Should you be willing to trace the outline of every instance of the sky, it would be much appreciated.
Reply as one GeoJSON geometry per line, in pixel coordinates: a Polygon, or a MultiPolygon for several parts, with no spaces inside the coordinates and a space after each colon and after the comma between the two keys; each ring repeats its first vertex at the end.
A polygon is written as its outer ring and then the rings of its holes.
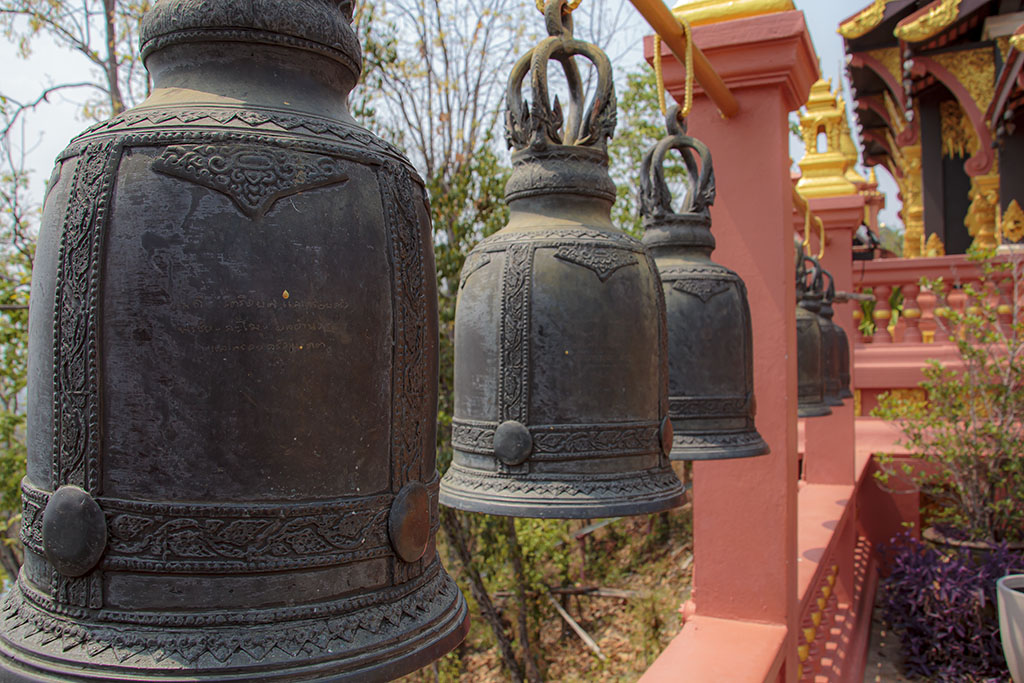
{"type": "MultiPolygon", "coordinates": [[[[33,100],[44,87],[57,83],[90,79],[91,70],[84,58],[40,39],[33,43],[33,52],[27,60],[19,58],[14,46],[7,43],[0,44],[0,91],[22,101],[33,100]]],[[[26,119],[30,122],[23,131],[27,165],[31,172],[31,189],[40,197],[54,159],[72,137],[90,124],[80,113],[81,103],[85,98],[84,94],[58,94],[41,105],[26,119]]],[[[841,21],[869,4],[871,0],[794,0],[797,8],[803,11],[818,55],[823,76],[832,79],[833,87],[842,82],[848,105],[852,98],[842,78],[844,59],[842,40],[835,30],[841,21]]],[[[614,44],[607,49],[615,61],[616,68],[631,68],[643,62],[641,37],[650,30],[638,15],[618,35],[614,44]]],[[[890,226],[901,223],[896,216],[901,205],[896,197],[897,189],[888,172],[882,171],[877,174],[883,190],[887,195],[887,205],[880,220],[890,226]]],[[[791,143],[791,157],[798,161],[803,155],[803,145],[794,138],[791,143]]],[[[588,0],[584,0],[577,12],[585,12],[588,0]]],[[[855,120],[851,115],[852,128],[856,130],[855,120]]],[[[587,22],[578,22],[577,26],[582,28],[587,22]]]]}

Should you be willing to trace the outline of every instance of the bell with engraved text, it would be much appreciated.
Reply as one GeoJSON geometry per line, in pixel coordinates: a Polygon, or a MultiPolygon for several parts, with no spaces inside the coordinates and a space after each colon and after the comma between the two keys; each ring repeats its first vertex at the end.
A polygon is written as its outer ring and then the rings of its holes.
{"type": "Polygon", "coordinates": [[[354,122],[345,103],[362,67],[348,0],[156,0],[141,23],[142,53],[155,85],[144,104],[84,132],[60,155],[44,208],[32,286],[28,402],[28,474],[23,483],[25,563],[0,612],[0,681],[374,681],[394,679],[429,663],[458,645],[468,628],[466,603],[435,552],[438,482],[435,466],[438,334],[431,226],[422,183],[401,153],[354,122]]]}
{"type": "Polygon", "coordinates": [[[639,194],[640,211],[644,219],[644,244],[649,248],[659,268],[667,309],[669,348],[669,412],[673,425],[672,460],[706,460],[750,457],[769,453],[769,448],[756,429],[753,383],[753,344],[750,312],[744,282],[735,272],[710,260],[715,246],[709,209],[716,194],[711,152],[702,142],[686,135],[685,125],[678,120],[679,107],[673,107],[667,114],[668,135],[651,148],[643,160],[639,194]],[[673,149],[683,157],[687,171],[687,194],[679,212],[673,210],[672,197],[665,178],[664,161],[673,149]]]}
{"type": "Polygon", "coordinates": [[[505,193],[511,213],[508,225],[480,243],[469,255],[462,272],[455,324],[455,372],[452,464],[441,483],[440,503],[462,510],[523,517],[556,518],[595,518],[663,511],[683,503],[683,488],[667,460],[673,438],[667,414],[667,373],[664,307],[656,266],[642,245],[613,225],[610,215],[616,189],[608,174],[607,141],[614,131],[616,111],[611,64],[598,47],[572,38],[572,19],[565,0],[549,0],[544,11],[549,36],[515,64],[508,89],[507,137],[514,149],[514,169],[505,193]],[[570,91],[567,111],[548,99],[548,60],[561,62],[570,91]],[[584,115],[581,79],[575,56],[585,57],[596,65],[596,97],[584,115]],[[533,103],[523,102],[522,87],[529,76],[533,103]]]}

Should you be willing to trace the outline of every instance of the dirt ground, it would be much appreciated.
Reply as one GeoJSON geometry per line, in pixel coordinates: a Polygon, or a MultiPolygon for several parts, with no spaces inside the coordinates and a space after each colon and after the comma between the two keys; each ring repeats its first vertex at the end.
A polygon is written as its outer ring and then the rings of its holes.
{"type": "Polygon", "coordinates": [[[885,628],[880,616],[881,611],[876,601],[872,622],[871,636],[868,648],[868,659],[864,677],[864,683],[898,683],[908,681],[919,681],[919,679],[904,676],[900,671],[902,663],[899,651],[899,640],[893,632],[885,628]]]}

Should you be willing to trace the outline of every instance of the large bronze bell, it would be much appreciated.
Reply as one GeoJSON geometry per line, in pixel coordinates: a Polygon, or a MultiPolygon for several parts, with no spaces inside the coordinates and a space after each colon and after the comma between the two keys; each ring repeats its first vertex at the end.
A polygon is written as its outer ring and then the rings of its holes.
{"type": "Polygon", "coordinates": [[[797,279],[797,291],[798,303],[796,311],[797,338],[798,386],[798,416],[807,418],[829,415],[833,412],[825,400],[825,341],[822,329],[822,321],[818,314],[821,310],[822,292],[815,286],[815,282],[820,281],[820,274],[816,268],[809,272],[805,267],[805,257],[798,256],[797,279]],[[809,276],[812,283],[806,282],[809,276]]]}
{"type": "Polygon", "coordinates": [[[650,249],[659,269],[666,302],[669,338],[669,412],[673,425],[672,460],[705,460],[747,457],[767,454],[770,450],[754,426],[753,357],[750,310],[743,281],[735,272],[710,260],[715,246],[709,210],[716,193],[711,153],[705,144],[685,134],[685,124],[678,119],[679,107],[672,107],[667,116],[668,135],[649,150],[643,160],[638,202],[644,219],[644,244],[650,249]],[[663,163],[671,150],[679,152],[687,166],[688,193],[679,212],[673,211],[671,194],[665,180],[663,163]]]}
{"type": "Polygon", "coordinates": [[[823,338],[825,393],[825,402],[830,406],[834,407],[843,405],[843,401],[841,396],[842,384],[840,373],[841,367],[841,343],[842,330],[833,322],[834,312],[833,305],[835,297],[834,281],[831,274],[821,267],[820,273],[823,277],[828,278],[829,284],[823,291],[819,315],[823,338]]]}
{"type": "Polygon", "coordinates": [[[515,64],[508,88],[507,138],[514,151],[514,169],[505,193],[511,212],[509,224],[473,249],[463,268],[455,322],[455,387],[453,425],[454,462],[441,483],[441,503],[458,509],[513,516],[549,518],[591,518],[657,512],[683,503],[683,488],[667,460],[673,439],[667,413],[667,368],[665,314],[656,266],[641,244],[614,226],[609,215],[616,189],[608,174],[607,142],[615,128],[616,106],[610,62],[596,46],[574,39],[566,0],[549,0],[544,11],[549,36],[515,64]],[[565,116],[557,100],[550,105],[547,71],[549,60],[560,61],[567,77],[570,100],[565,116]],[[575,55],[593,61],[597,71],[596,98],[583,115],[582,86],[575,55]],[[532,106],[523,101],[522,86],[531,77],[532,106]]]}
{"type": "Polygon", "coordinates": [[[839,334],[839,346],[840,350],[839,355],[840,392],[839,396],[843,399],[849,399],[854,397],[851,387],[851,350],[848,336],[844,328],[837,324],[832,320],[839,334]]]}
{"type": "Polygon", "coordinates": [[[434,464],[437,385],[437,316],[431,228],[422,183],[399,152],[352,121],[345,96],[357,80],[362,57],[351,23],[352,3],[330,0],[157,0],[141,25],[142,53],[156,86],[146,103],[84,132],[60,155],[44,210],[32,286],[29,373],[28,474],[23,483],[25,563],[1,610],[0,677],[3,681],[242,681],[385,680],[413,671],[452,649],[467,633],[467,605],[435,553],[438,480],[434,464]]]}

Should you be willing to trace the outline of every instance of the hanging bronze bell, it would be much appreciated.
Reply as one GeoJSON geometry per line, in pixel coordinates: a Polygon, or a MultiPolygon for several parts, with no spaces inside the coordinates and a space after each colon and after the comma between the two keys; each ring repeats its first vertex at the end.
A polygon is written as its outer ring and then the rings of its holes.
{"type": "Polygon", "coordinates": [[[28,474],[23,483],[25,565],[3,604],[0,626],[0,681],[319,681],[392,679],[430,663],[456,646],[468,630],[467,605],[435,553],[438,481],[434,463],[438,332],[431,228],[421,180],[395,149],[356,124],[346,110],[346,94],[358,78],[361,60],[349,3],[335,0],[157,0],[141,23],[142,53],[155,85],[144,104],[88,130],[60,155],[43,213],[32,288],[29,373],[28,474]]]}
{"type": "Polygon", "coordinates": [[[840,398],[845,399],[849,399],[854,397],[851,387],[851,352],[848,335],[843,327],[832,321],[839,334],[839,348],[840,398]]]}
{"type": "Polygon", "coordinates": [[[825,366],[824,374],[825,384],[825,402],[830,406],[835,407],[843,405],[841,393],[842,385],[840,372],[841,368],[841,341],[842,331],[833,321],[834,312],[833,305],[835,297],[834,279],[828,271],[822,268],[820,272],[822,276],[828,279],[829,285],[824,288],[819,315],[823,338],[823,347],[825,366]]]}
{"type": "Polygon", "coordinates": [[[825,400],[825,342],[819,315],[822,299],[822,292],[814,286],[814,281],[821,279],[817,270],[807,271],[804,264],[805,257],[798,255],[797,280],[797,291],[798,303],[796,313],[797,335],[798,389],[798,416],[806,418],[829,415],[833,412],[825,400]],[[807,282],[807,277],[811,277],[811,283],[807,282]]]}
{"type": "Polygon", "coordinates": [[[684,491],[667,458],[673,440],[667,413],[667,370],[665,316],[656,266],[641,244],[614,226],[609,215],[616,189],[608,174],[607,142],[614,130],[617,111],[610,62],[596,46],[572,38],[572,19],[565,0],[549,0],[544,11],[550,36],[515,64],[508,88],[507,138],[515,150],[506,196],[511,212],[509,224],[473,249],[463,268],[455,322],[455,372],[452,465],[442,480],[440,503],[463,510],[521,517],[558,518],[594,518],[657,512],[682,504],[684,491]],[[549,60],[559,60],[566,74],[570,98],[567,113],[549,101],[547,67],[549,60]],[[584,116],[582,86],[576,55],[594,62],[597,74],[596,97],[584,116]],[[532,105],[523,102],[522,86],[528,75],[532,85],[532,105]]]}
{"type": "Polygon", "coordinates": [[[666,301],[669,343],[669,412],[673,425],[672,460],[705,460],[750,457],[769,453],[769,449],[754,425],[753,350],[750,314],[745,285],[735,272],[710,260],[715,246],[709,210],[716,193],[711,153],[702,142],[686,135],[685,124],[679,121],[679,107],[672,107],[667,116],[668,135],[649,150],[643,160],[639,190],[639,205],[645,231],[643,242],[650,250],[658,266],[666,301]],[[662,164],[671,150],[679,152],[687,168],[688,193],[679,212],[674,211],[662,164]]]}

